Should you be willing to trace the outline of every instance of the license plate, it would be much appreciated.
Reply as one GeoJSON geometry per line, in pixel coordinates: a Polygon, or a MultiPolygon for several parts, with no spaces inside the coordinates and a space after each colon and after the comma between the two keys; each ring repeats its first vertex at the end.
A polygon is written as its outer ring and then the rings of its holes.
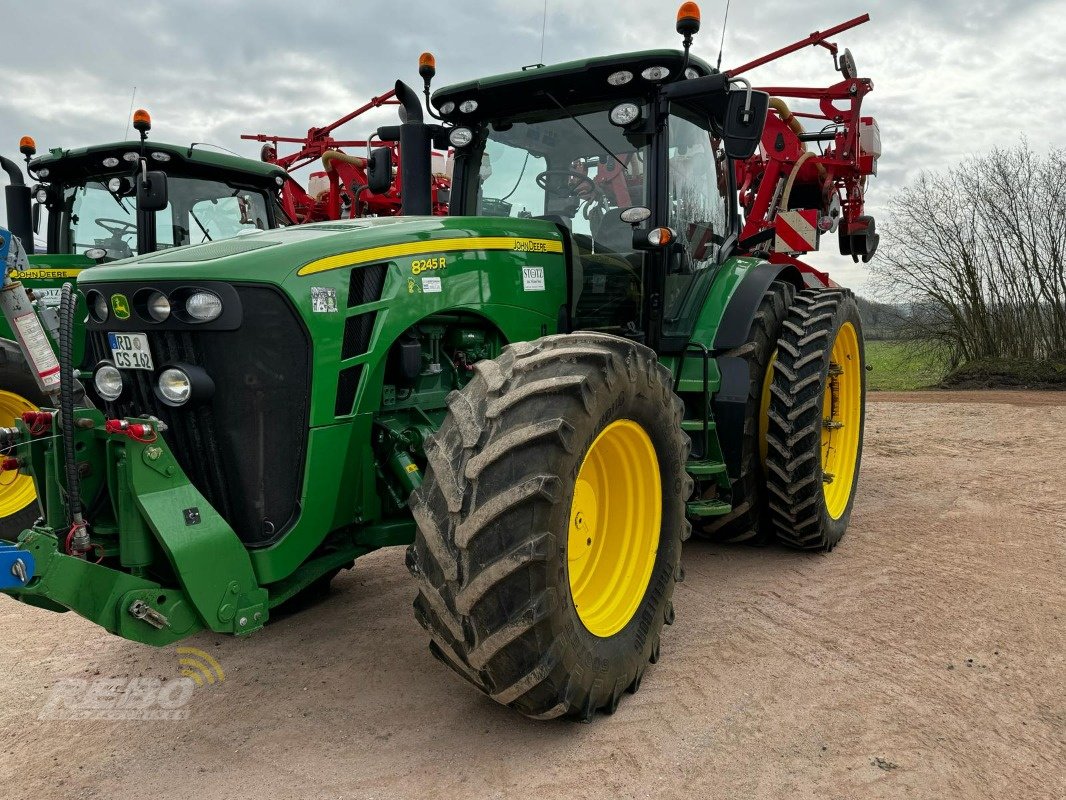
{"type": "Polygon", "coordinates": [[[146,335],[137,333],[109,333],[108,337],[115,364],[118,368],[127,369],[153,370],[154,366],[146,335]]]}

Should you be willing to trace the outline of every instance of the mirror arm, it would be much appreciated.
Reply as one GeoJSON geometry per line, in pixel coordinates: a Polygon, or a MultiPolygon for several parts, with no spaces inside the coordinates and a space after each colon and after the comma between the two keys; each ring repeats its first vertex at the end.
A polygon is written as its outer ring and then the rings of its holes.
{"type": "Polygon", "coordinates": [[[739,77],[733,77],[729,79],[729,84],[741,84],[746,87],[746,98],[745,107],[742,113],[741,120],[742,124],[750,124],[751,120],[752,92],[752,88],[751,84],[747,79],[739,77]]]}

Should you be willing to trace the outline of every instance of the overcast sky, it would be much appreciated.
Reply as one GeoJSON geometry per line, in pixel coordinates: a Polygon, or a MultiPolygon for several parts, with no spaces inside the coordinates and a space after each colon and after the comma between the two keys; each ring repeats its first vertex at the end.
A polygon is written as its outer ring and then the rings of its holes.
{"type": "MultiPolygon", "coordinates": [[[[677,3],[672,0],[547,0],[546,34],[541,58],[543,0],[474,0],[323,3],[219,0],[35,2],[6,5],[0,64],[0,153],[16,157],[19,135],[33,134],[41,150],[101,143],[124,137],[132,90],[153,116],[153,139],[175,143],[204,140],[256,158],[260,145],[238,139],[241,133],[302,134],[309,127],[330,122],[391,87],[398,77],[418,87],[417,57],[426,48],[437,55],[437,86],[532,64],[679,44],[673,28],[677,3]]],[[[870,0],[865,2],[765,0],[732,3],[722,66],[729,67],[867,11],[873,21],[836,38],[854,52],[860,72],[876,85],[863,106],[880,124],[884,152],[867,206],[881,218],[893,191],[925,169],[946,169],[966,156],[1016,142],[1023,133],[1037,150],[1064,145],[1063,106],[1066,99],[1066,0],[870,0]]],[[[836,77],[827,51],[810,48],[748,75],[758,84],[827,85],[836,77]]],[[[717,57],[724,0],[702,2],[703,26],[693,51],[711,62],[717,57]]],[[[813,259],[843,283],[864,290],[866,268],[824,253],[813,259]]],[[[359,119],[341,132],[355,139],[395,117],[394,108],[359,119]]],[[[837,246],[833,236],[822,247],[829,253],[837,246]]]]}

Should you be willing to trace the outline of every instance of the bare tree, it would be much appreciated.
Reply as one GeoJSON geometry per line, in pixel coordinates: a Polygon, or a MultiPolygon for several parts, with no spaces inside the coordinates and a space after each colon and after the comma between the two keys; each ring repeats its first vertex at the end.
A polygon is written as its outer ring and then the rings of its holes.
{"type": "Polygon", "coordinates": [[[971,158],[944,174],[925,174],[896,196],[892,215],[882,232],[882,248],[873,264],[876,284],[880,294],[912,305],[914,313],[908,317],[908,330],[914,337],[947,345],[956,364],[980,358],[1046,358],[1066,354],[1066,150],[1056,149],[1041,158],[1024,139],[1018,146],[971,158]]]}

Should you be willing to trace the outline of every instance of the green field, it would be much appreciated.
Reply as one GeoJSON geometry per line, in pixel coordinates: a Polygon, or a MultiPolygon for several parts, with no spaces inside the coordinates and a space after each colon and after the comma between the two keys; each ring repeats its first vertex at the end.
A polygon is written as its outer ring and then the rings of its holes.
{"type": "Polygon", "coordinates": [[[893,340],[881,341],[869,341],[865,343],[867,364],[873,369],[868,374],[868,389],[872,391],[901,391],[932,388],[943,378],[948,368],[943,357],[926,346],[920,348],[909,342],[893,340]]]}

